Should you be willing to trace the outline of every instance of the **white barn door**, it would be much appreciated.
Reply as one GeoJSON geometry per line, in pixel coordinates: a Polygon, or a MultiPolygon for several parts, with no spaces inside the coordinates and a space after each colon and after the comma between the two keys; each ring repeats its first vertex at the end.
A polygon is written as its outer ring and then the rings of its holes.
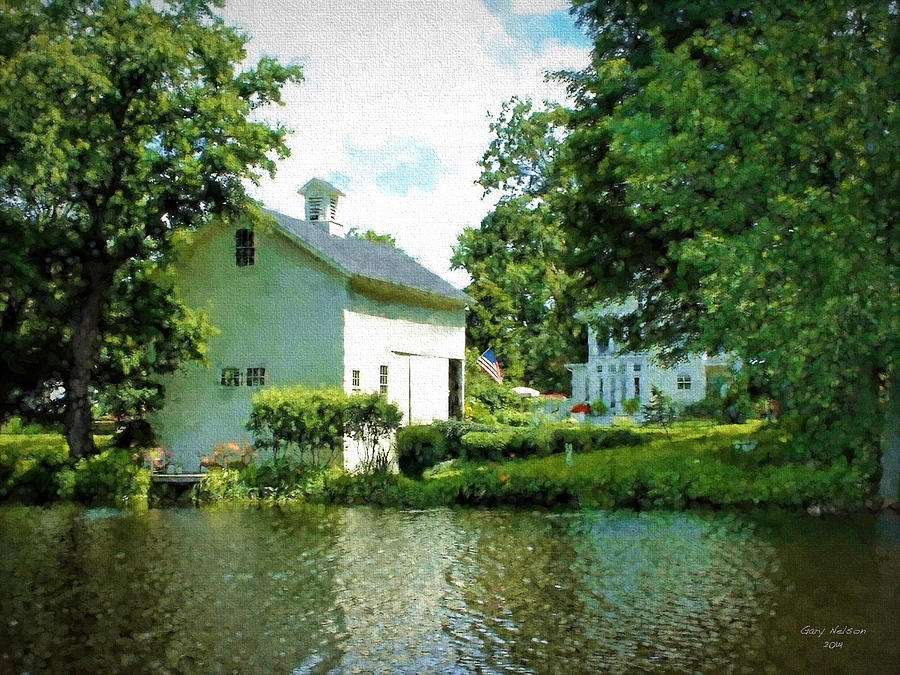
{"type": "Polygon", "coordinates": [[[416,424],[429,423],[435,420],[447,420],[449,415],[449,361],[445,358],[397,353],[398,370],[396,384],[396,394],[392,398],[400,407],[403,414],[405,424],[416,424]]]}

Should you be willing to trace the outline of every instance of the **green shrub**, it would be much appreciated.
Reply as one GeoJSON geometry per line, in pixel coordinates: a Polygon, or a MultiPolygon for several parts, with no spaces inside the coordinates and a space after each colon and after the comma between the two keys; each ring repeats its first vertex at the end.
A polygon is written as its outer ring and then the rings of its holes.
{"type": "Polygon", "coordinates": [[[477,461],[500,461],[509,451],[509,446],[514,434],[511,430],[499,430],[489,432],[471,431],[460,438],[462,449],[461,459],[477,461]]]}
{"type": "Polygon", "coordinates": [[[341,412],[345,435],[359,443],[362,447],[361,469],[365,472],[387,471],[390,463],[390,449],[385,440],[398,429],[402,420],[402,415],[397,406],[387,401],[386,397],[375,393],[367,394],[357,393],[348,397],[341,412]]]}
{"type": "Polygon", "coordinates": [[[608,407],[602,399],[598,398],[590,403],[590,406],[592,414],[597,416],[601,416],[606,414],[608,410],[608,407]]]}
{"type": "Polygon", "coordinates": [[[200,503],[216,501],[226,499],[245,499],[256,496],[256,492],[246,483],[241,474],[241,470],[234,468],[214,468],[205,473],[194,488],[194,499],[200,503]]]}
{"type": "Polygon", "coordinates": [[[667,433],[669,428],[676,417],[676,410],[671,398],[663,393],[657,386],[651,386],[651,394],[649,403],[644,407],[643,412],[644,422],[650,424],[656,424],[665,429],[667,433]]]}
{"type": "Polygon", "coordinates": [[[302,464],[321,468],[329,465],[342,453],[345,435],[358,441],[364,448],[363,464],[366,470],[384,469],[387,465],[388,451],[383,442],[390,432],[397,429],[402,417],[397,407],[378,394],[355,394],[349,397],[340,389],[319,389],[300,386],[283,388],[267,388],[252,396],[250,419],[246,427],[254,434],[256,447],[271,450],[273,459],[292,451],[302,464]]]}
{"type": "Polygon", "coordinates": [[[531,425],[534,420],[534,415],[531,411],[519,410],[510,410],[502,409],[497,411],[496,418],[499,424],[508,426],[519,427],[523,427],[531,425]]]}
{"type": "Polygon", "coordinates": [[[641,407],[640,398],[632,398],[630,399],[626,399],[622,401],[623,410],[626,414],[631,415],[635,415],[640,411],[641,407]]]}
{"type": "Polygon", "coordinates": [[[65,439],[58,434],[4,435],[0,437],[0,501],[15,501],[30,504],[41,504],[51,501],[57,497],[58,486],[57,475],[68,463],[68,449],[65,439]]]}
{"type": "Polygon", "coordinates": [[[116,448],[109,448],[96,455],[82,459],[77,463],[74,469],[66,469],[60,472],[59,481],[59,496],[65,499],[71,499],[93,506],[146,506],[151,480],[151,475],[149,470],[141,466],[134,460],[130,451],[116,448]]]}
{"type": "Polygon", "coordinates": [[[347,397],[340,389],[317,389],[301,386],[283,388],[273,387],[262,390],[254,394],[251,400],[251,412],[247,427],[254,435],[256,448],[270,449],[274,458],[292,449],[312,465],[327,466],[343,448],[343,423],[342,416],[347,397]]]}
{"type": "Polygon", "coordinates": [[[57,434],[62,433],[63,429],[61,424],[57,423],[45,423],[33,422],[29,423],[24,421],[22,417],[14,416],[8,419],[0,428],[0,434],[21,435],[38,435],[57,434]]]}
{"type": "Polygon", "coordinates": [[[444,434],[436,425],[411,425],[399,429],[396,436],[396,445],[399,469],[407,476],[419,476],[426,469],[448,458],[448,441],[444,434]]]}

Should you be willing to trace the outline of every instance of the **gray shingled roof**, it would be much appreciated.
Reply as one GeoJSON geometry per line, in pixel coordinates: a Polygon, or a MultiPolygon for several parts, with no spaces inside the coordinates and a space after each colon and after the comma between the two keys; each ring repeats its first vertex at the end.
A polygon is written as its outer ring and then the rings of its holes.
{"type": "Polygon", "coordinates": [[[401,251],[391,246],[353,237],[346,238],[328,234],[320,224],[295,219],[273,211],[267,211],[276,221],[281,228],[336,265],[349,275],[405,286],[428,294],[432,294],[466,303],[470,301],[469,296],[423,266],[401,251]]]}

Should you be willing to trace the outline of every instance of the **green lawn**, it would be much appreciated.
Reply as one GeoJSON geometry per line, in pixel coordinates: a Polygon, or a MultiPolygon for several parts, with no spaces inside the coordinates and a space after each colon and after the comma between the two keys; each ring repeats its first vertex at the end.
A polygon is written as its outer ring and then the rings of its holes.
{"type": "MultiPolygon", "coordinates": [[[[692,501],[717,505],[772,503],[783,505],[803,505],[817,500],[861,503],[868,487],[859,475],[842,462],[829,467],[808,465],[789,460],[790,449],[787,438],[779,437],[778,428],[764,429],[762,422],[754,421],[739,425],[719,425],[702,422],[679,423],[667,433],[661,429],[639,429],[651,439],[644,445],[612,448],[572,455],[570,467],[564,454],[484,465],[455,463],[449,470],[434,474],[424,482],[464,482],[483,485],[483,501],[537,502],[575,501],[581,506],[681,507],[692,501]],[[733,442],[756,441],[752,450],[734,449],[733,442]]],[[[437,487],[427,486],[429,492],[437,487]]]]}

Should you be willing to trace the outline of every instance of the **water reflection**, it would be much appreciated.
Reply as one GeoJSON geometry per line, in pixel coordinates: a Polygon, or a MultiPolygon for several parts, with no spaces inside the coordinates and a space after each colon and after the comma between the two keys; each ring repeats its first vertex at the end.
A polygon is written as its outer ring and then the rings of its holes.
{"type": "Polygon", "coordinates": [[[398,672],[894,672],[900,632],[894,619],[900,586],[900,519],[888,515],[817,520],[780,513],[753,517],[724,514],[600,512],[560,513],[490,510],[407,512],[362,508],[300,507],[284,511],[231,508],[170,510],[133,514],[62,507],[0,509],[0,577],[7,581],[0,597],[0,672],[398,672]],[[805,627],[859,626],[867,634],[846,636],[834,650],[800,631],[805,627]]]}

